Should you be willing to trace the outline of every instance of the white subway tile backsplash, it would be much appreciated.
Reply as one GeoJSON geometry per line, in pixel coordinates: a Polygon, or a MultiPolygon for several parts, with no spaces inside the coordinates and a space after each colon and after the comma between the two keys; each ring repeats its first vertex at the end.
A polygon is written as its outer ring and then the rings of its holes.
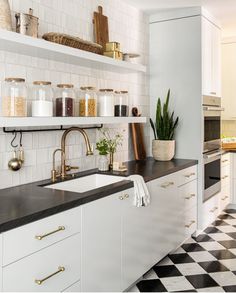
{"type": "MultiPolygon", "coordinates": [[[[93,13],[99,5],[103,5],[104,13],[109,19],[109,32],[111,41],[120,41],[122,50],[126,52],[133,52],[141,54],[141,58],[134,61],[148,63],[148,17],[124,1],[116,0],[79,0],[9,0],[12,11],[12,18],[15,22],[14,12],[28,12],[29,7],[34,9],[34,15],[39,16],[39,36],[50,31],[67,33],[92,41],[94,32],[92,23],[93,13]]],[[[21,55],[5,51],[0,51],[0,80],[10,76],[26,78],[28,83],[38,80],[50,80],[55,88],[58,83],[71,83],[75,85],[79,96],[79,87],[91,85],[100,88],[112,88],[116,90],[129,90],[130,96],[130,111],[133,105],[138,107],[143,116],[149,116],[149,101],[148,76],[144,74],[122,74],[91,68],[87,68],[77,65],[54,61],[21,55]]],[[[62,131],[29,133],[23,133],[23,146],[25,150],[25,164],[19,172],[12,172],[8,170],[8,161],[13,155],[13,150],[10,144],[13,134],[4,134],[0,129],[0,189],[12,186],[49,178],[52,167],[52,155],[54,150],[61,147],[61,141],[62,131]]],[[[69,135],[67,141],[68,164],[79,166],[81,171],[97,167],[98,154],[95,149],[97,140],[100,136],[99,131],[93,130],[87,131],[95,152],[94,157],[86,157],[86,148],[81,134],[74,132],[69,135]]],[[[119,147],[115,159],[121,161],[125,161],[133,158],[133,154],[128,125],[109,125],[114,132],[119,131],[123,133],[124,139],[122,147],[119,147]]],[[[147,125],[145,133],[145,140],[149,143],[149,129],[147,125]]],[[[60,162],[60,154],[56,154],[57,167],[60,162]]],[[[17,143],[20,141],[18,136],[17,143]]]]}

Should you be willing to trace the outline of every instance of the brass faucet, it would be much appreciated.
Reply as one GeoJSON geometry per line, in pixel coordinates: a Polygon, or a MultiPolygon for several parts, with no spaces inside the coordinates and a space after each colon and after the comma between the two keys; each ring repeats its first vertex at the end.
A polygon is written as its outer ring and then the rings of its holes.
{"type": "Polygon", "coordinates": [[[51,172],[51,180],[52,182],[56,182],[58,177],[60,177],[61,174],[56,170],[55,161],[55,157],[57,152],[61,152],[61,154],[64,158],[65,157],[65,153],[60,149],[56,149],[53,153],[53,168],[51,172]]]}
{"type": "Polygon", "coordinates": [[[92,147],[91,146],[87,133],[82,129],[78,127],[71,127],[64,132],[61,141],[61,177],[63,180],[66,176],[67,175],[66,172],[71,170],[78,169],[79,169],[78,167],[74,167],[67,165],[66,164],[66,139],[68,134],[73,131],[77,131],[81,133],[85,141],[87,151],[86,154],[88,156],[93,155],[92,147]]]}

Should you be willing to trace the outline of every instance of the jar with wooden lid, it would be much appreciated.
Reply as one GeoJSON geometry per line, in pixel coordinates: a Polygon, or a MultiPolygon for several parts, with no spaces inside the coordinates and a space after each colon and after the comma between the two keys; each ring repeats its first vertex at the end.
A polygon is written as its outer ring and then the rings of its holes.
{"type": "Polygon", "coordinates": [[[90,86],[88,87],[82,87],[80,88],[81,90],[79,102],[79,116],[82,117],[96,117],[97,115],[97,99],[96,90],[94,87],[90,87],[90,86]]]}
{"type": "Polygon", "coordinates": [[[32,92],[33,96],[32,105],[32,117],[52,117],[53,115],[53,92],[51,84],[51,82],[43,81],[36,81],[34,82],[33,83],[33,88],[32,92]]]}
{"type": "Polygon", "coordinates": [[[4,117],[26,117],[27,115],[27,88],[25,83],[25,79],[21,78],[6,78],[2,85],[2,94],[1,111],[1,115],[4,117]]]}
{"type": "Polygon", "coordinates": [[[99,90],[98,105],[98,116],[103,117],[114,117],[114,93],[113,89],[101,89],[99,90]]]}
{"type": "Polygon", "coordinates": [[[115,104],[114,108],[115,116],[118,117],[125,117],[129,116],[129,100],[128,91],[116,91],[115,94],[115,104]]]}
{"type": "Polygon", "coordinates": [[[75,95],[74,86],[71,84],[58,84],[57,87],[55,104],[55,108],[56,116],[59,117],[72,117],[74,116],[75,104],[75,95]]]}

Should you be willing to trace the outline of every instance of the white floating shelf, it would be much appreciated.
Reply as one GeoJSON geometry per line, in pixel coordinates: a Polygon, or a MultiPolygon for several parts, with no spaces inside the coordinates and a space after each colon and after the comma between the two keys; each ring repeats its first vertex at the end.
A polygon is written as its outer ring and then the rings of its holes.
{"type": "Polygon", "coordinates": [[[16,118],[12,117],[6,118],[2,117],[0,120],[0,128],[7,127],[18,127],[16,128],[25,127],[44,127],[57,126],[64,125],[62,126],[75,125],[80,125],[78,126],[86,125],[109,124],[114,124],[137,123],[146,123],[147,119],[146,117],[61,117],[39,118],[28,117],[24,118],[16,118]]]}
{"type": "Polygon", "coordinates": [[[146,67],[140,64],[136,64],[124,61],[117,60],[107,57],[100,55],[69,47],[46,41],[46,40],[34,38],[9,31],[0,29],[0,50],[4,50],[16,53],[27,55],[33,57],[37,57],[72,64],[78,65],[101,70],[112,71],[119,72],[117,73],[141,72],[146,73],[146,67]]]}

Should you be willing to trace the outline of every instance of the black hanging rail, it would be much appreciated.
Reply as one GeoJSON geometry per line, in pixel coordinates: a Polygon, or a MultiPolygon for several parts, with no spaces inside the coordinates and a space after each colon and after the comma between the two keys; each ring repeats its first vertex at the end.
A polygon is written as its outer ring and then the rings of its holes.
{"type": "MultiPolygon", "coordinates": [[[[70,128],[64,128],[61,124],[60,128],[56,128],[42,129],[10,129],[6,127],[3,127],[3,132],[6,133],[25,133],[36,132],[40,132],[57,131],[64,131],[70,128]]],[[[80,127],[85,130],[94,129],[99,129],[103,128],[103,124],[99,125],[101,126],[96,126],[80,127]]]]}

